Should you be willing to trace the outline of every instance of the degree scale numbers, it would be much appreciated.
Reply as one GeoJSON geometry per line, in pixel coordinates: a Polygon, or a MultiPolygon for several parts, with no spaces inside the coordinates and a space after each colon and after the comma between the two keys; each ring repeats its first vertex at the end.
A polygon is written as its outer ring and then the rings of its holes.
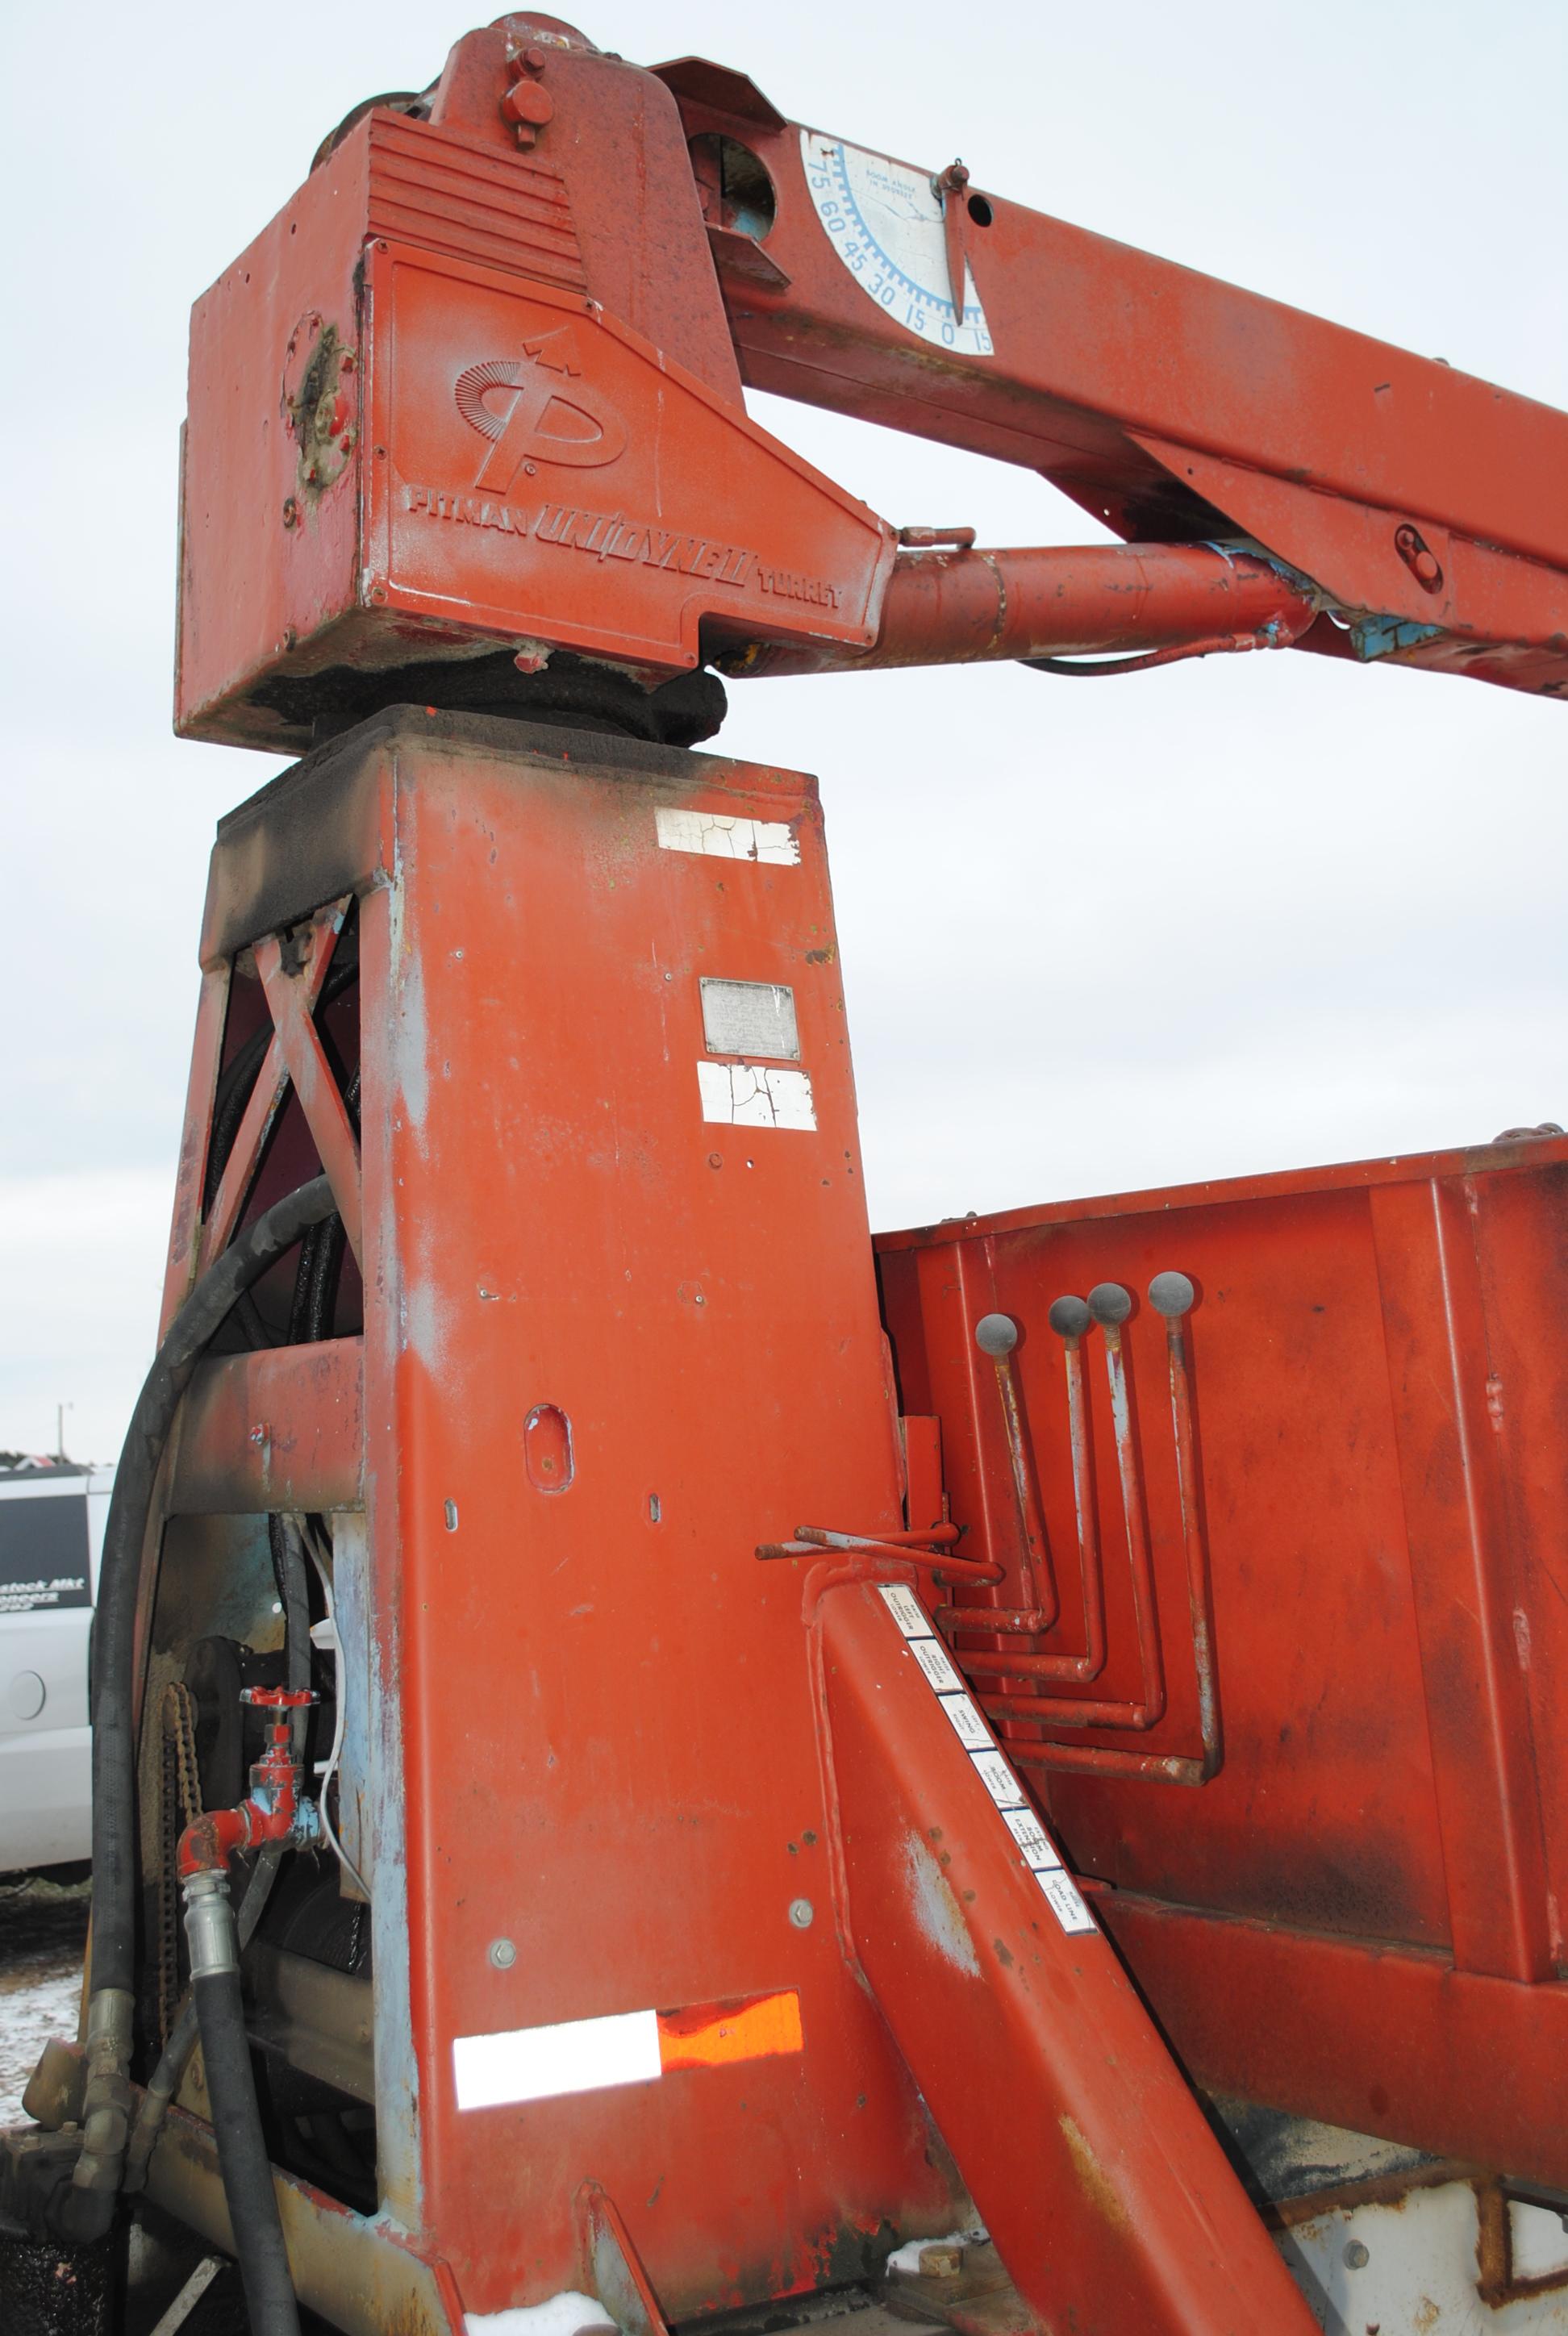
{"type": "Polygon", "coordinates": [[[964,312],[960,320],[955,314],[950,294],[941,202],[931,179],[903,164],[807,130],[801,132],[804,174],[817,215],[841,260],[872,301],[919,338],[969,356],[990,355],[994,346],[972,278],[966,267],[964,312]]]}

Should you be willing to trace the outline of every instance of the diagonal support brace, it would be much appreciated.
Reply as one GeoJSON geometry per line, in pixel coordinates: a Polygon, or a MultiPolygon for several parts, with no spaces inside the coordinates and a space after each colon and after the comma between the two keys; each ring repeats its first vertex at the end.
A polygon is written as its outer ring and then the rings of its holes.
{"type": "Polygon", "coordinates": [[[1043,2325],[1096,2336],[1305,2336],[1315,2323],[1108,1941],[1063,1868],[1058,1851],[945,1657],[914,1592],[862,1581],[823,1582],[812,1604],[824,1758],[843,1933],[1018,2287],[1043,2325]]]}

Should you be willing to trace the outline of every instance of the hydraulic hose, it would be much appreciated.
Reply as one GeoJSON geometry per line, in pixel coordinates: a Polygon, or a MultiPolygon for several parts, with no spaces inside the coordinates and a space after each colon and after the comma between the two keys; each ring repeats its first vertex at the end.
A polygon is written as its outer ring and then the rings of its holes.
{"type": "Polygon", "coordinates": [[[83,2148],[73,2176],[73,2191],[96,2194],[94,2212],[78,2196],[73,2220],[79,2236],[107,2228],[121,2180],[130,2119],[129,2065],[132,2040],[137,1862],[133,1711],[136,1622],[148,1524],[156,1477],[179,1402],[198,1360],[239,1298],[312,1225],[329,1216],[335,1206],[329,1180],[322,1175],[278,1202],[241,1232],[203,1276],[175,1317],[139,1396],[120,1461],[104,1537],[93,1645],[93,1907],[83,2148]]]}
{"type": "MultiPolygon", "coordinates": [[[[190,1990],[186,1990],[156,2068],[147,2085],[130,2136],[122,2185],[126,2192],[141,2191],[170,2104],[177,2095],[198,2038],[197,2011],[190,1990]]],[[[292,1689],[308,1688],[311,1676],[311,1648],[306,1549],[297,1519],[277,1513],[268,1516],[270,1554],[285,1621],[286,1682],[292,1689]]],[[[263,1913],[283,1851],[280,1844],[268,1843],[258,1854],[236,1916],[239,1949],[248,1944],[263,1913]]],[[[303,1759],[307,1711],[297,1713],[296,1752],[303,1759]]],[[[314,1226],[307,1241],[322,1230],[314,1226]]]]}
{"type": "MultiPolygon", "coordinates": [[[[302,1241],[288,1325],[288,1343],[317,1342],[330,1338],[346,1240],[341,1214],[336,1214],[309,1230],[302,1241]]],[[[359,1132],[360,1068],[356,1066],[344,1091],[345,1106],[356,1135],[359,1132]]]]}
{"type": "Polygon", "coordinates": [[[193,1988],[212,2124],[252,2336],[299,2336],[298,2313],[278,2212],[270,2161],[263,2135],[243,2011],[236,1928],[225,1874],[210,1871],[187,1881],[187,1933],[190,1947],[193,1988]]]}
{"type": "MultiPolygon", "coordinates": [[[[122,2186],[127,2194],[144,2188],[149,2164],[163,2126],[168,2107],[177,2096],[199,2038],[198,2010],[192,1989],[186,1989],[157,2067],[145,2088],[128,2145],[122,2186]]],[[[238,1944],[241,1952],[248,1944],[265,1908],[283,1853],[282,1844],[268,1843],[259,1850],[237,1914],[238,1944]]]]}

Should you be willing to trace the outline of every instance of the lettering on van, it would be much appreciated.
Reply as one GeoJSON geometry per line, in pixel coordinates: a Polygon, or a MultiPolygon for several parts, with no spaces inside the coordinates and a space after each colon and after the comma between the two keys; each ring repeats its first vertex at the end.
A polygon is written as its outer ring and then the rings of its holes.
{"type": "Polygon", "coordinates": [[[91,1604],[88,1552],[87,1502],[85,1493],[40,1494],[30,1496],[16,1494],[0,1500],[0,1615],[87,1607],[91,1604]]]}

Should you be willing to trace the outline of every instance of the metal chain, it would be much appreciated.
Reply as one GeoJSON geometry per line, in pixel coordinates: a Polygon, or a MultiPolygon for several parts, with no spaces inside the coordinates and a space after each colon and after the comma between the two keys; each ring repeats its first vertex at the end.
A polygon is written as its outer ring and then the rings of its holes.
{"type": "Polygon", "coordinates": [[[166,2043],[177,2016],[180,1995],[179,1943],[179,1894],[176,1867],[180,1831],[200,1815],[200,1790],[195,1737],[196,1704],[184,1681],[169,1682],[161,1698],[159,1826],[159,1932],[158,2006],[161,2045],[166,2043]]]}

